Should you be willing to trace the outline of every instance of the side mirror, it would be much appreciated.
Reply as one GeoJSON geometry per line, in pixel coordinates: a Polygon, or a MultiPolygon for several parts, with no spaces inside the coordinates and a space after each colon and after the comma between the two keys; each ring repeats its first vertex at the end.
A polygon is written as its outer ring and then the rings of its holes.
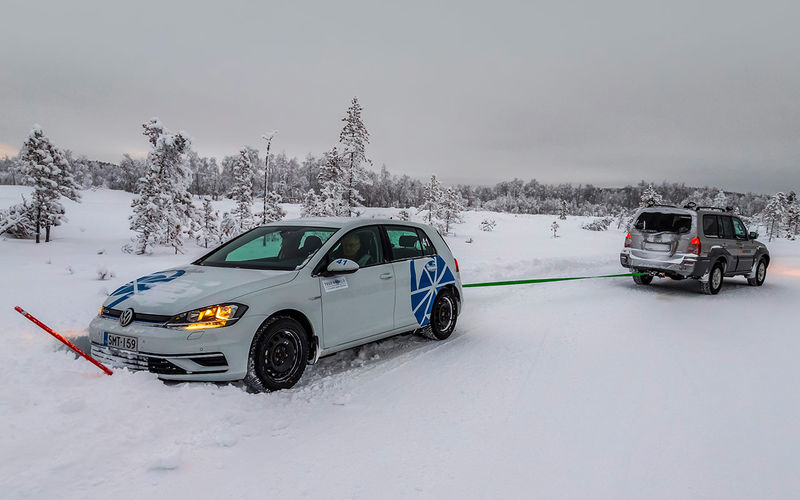
{"type": "Polygon", "coordinates": [[[758,238],[759,234],[756,232],[750,232],[749,235],[749,239],[754,240],[758,238]]]}
{"type": "Polygon", "coordinates": [[[350,274],[355,272],[359,269],[359,265],[355,262],[348,259],[341,258],[333,261],[328,265],[326,269],[328,274],[332,275],[345,274],[350,274]]]}

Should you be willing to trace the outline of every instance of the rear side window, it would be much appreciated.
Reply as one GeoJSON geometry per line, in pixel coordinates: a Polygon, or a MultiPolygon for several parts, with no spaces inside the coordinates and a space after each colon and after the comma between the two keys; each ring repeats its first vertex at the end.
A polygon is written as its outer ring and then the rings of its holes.
{"type": "Polygon", "coordinates": [[[734,239],[734,233],[732,221],[730,216],[719,216],[720,224],[720,236],[726,239],[734,239]]]}
{"type": "Polygon", "coordinates": [[[422,229],[417,229],[420,239],[422,248],[424,255],[429,256],[438,254],[435,248],[428,237],[422,229]]]}
{"type": "Polygon", "coordinates": [[[713,237],[715,238],[719,237],[718,221],[718,217],[715,215],[703,215],[703,232],[706,237],[713,237]]]}
{"type": "Polygon", "coordinates": [[[412,227],[386,226],[386,233],[388,237],[393,261],[422,257],[424,255],[423,244],[416,229],[412,227]]]}
{"type": "Polygon", "coordinates": [[[662,232],[685,233],[690,232],[692,220],[691,215],[655,212],[645,212],[640,214],[637,219],[634,227],[638,230],[646,232],[662,232]]]}

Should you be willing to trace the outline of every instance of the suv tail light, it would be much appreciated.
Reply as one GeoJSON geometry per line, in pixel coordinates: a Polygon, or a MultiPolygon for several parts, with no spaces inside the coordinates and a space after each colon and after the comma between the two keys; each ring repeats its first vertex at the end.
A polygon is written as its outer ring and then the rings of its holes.
{"type": "Polygon", "coordinates": [[[459,272],[459,265],[457,259],[454,258],[455,266],[455,271],[458,272],[459,272]]]}
{"type": "Polygon", "coordinates": [[[688,254],[689,253],[695,254],[699,256],[701,252],[701,243],[698,237],[696,237],[690,241],[687,250],[688,254]]]}
{"type": "Polygon", "coordinates": [[[628,232],[625,238],[624,247],[625,248],[630,248],[631,246],[631,234],[629,233],[628,232]]]}

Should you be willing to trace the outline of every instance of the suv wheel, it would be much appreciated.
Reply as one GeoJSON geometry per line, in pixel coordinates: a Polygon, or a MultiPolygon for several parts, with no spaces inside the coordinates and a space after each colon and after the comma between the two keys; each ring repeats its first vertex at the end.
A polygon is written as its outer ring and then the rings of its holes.
{"type": "Polygon", "coordinates": [[[422,332],[424,336],[434,340],[445,340],[451,335],[455,327],[458,313],[457,302],[452,292],[447,289],[443,289],[435,298],[431,313],[430,323],[422,332]]]}
{"type": "Polygon", "coordinates": [[[701,282],[701,288],[704,294],[715,295],[721,291],[724,274],[723,265],[718,262],[713,265],[709,275],[708,281],[701,282]]]}
{"type": "Polygon", "coordinates": [[[244,382],[250,390],[257,392],[272,391],[290,388],[295,385],[304,372],[309,352],[307,333],[301,324],[291,317],[283,316],[277,316],[264,323],[255,334],[250,350],[248,364],[248,372],[244,382]]]}
{"type": "Polygon", "coordinates": [[[766,276],[767,266],[765,258],[761,258],[758,263],[756,270],[755,277],[747,279],[749,285],[754,286],[760,286],[764,283],[766,276]]]}
{"type": "MultiPolygon", "coordinates": [[[[634,282],[639,285],[650,285],[653,279],[653,276],[649,274],[645,274],[647,275],[634,275],[633,278],[634,282]]],[[[635,272],[636,273],[642,272],[637,270],[635,272]]]]}

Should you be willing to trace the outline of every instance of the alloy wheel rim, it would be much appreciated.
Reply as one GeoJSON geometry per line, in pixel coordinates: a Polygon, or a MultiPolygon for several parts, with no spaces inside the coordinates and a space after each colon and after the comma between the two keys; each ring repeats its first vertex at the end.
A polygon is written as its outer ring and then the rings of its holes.
{"type": "Polygon", "coordinates": [[[757,278],[760,282],[764,280],[765,276],[765,271],[766,267],[764,263],[762,261],[759,265],[757,272],[757,278]]]}
{"type": "Polygon", "coordinates": [[[714,289],[716,289],[720,287],[722,279],[722,273],[720,268],[715,268],[712,275],[712,285],[714,289]]]}

